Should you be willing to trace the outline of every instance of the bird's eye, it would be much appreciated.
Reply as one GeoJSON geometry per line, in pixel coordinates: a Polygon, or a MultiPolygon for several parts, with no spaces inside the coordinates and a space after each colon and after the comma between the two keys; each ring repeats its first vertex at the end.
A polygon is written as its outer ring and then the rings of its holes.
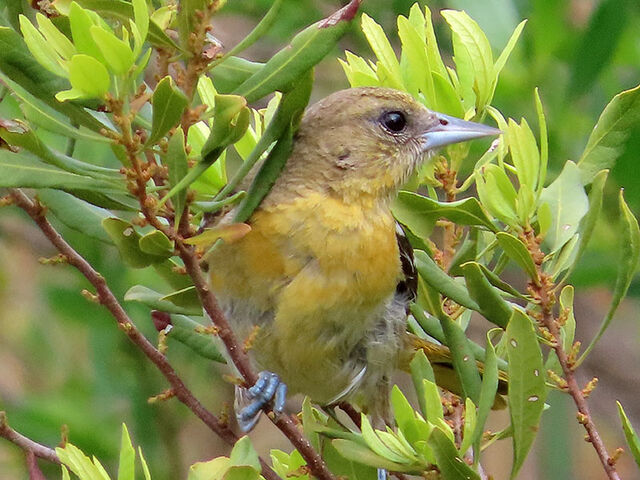
{"type": "Polygon", "coordinates": [[[381,120],[382,125],[391,133],[398,133],[402,131],[406,126],[406,118],[404,113],[399,111],[394,111],[390,112],[387,112],[382,115],[381,120]]]}

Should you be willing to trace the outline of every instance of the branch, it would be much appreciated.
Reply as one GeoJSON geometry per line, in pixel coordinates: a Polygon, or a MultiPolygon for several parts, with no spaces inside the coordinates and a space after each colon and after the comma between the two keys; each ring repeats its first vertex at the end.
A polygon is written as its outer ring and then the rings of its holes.
{"type": "MultiPolygon", "coordinates": [[[[95,288],[99,302],[107,308],[116,321],[118,325],[130,339],[160,371],[170,384],[175,395],[187,407],[214,432],[232,446],[238,438],[229,426],[204,407],[200,402],[186,386],[163,354],[154,347],[135,326],[115,296],[111,291],[102,275],[98,272],[79,254],[66,242],[45,217],[45,209],[39,204],[33,201],[17,188],[10,191],[16,205],[26,212],[34,221],[47,238],[66,259],[68,263],[75,267],[95,288]]],[[[279,478],[271,468],[261,459],[263,474],[268,480],[274,480],[279,478]]]]}
{"type": "Polygon", "coordinates": [[[62,464],[56,453],[53,449],[38,443],[22,435],[14,430],[8,425],[6,413],[0,410],[0,436],[20,447],[27,455],[31,454],[56,464],[62,464]]]}
{"type": "Polygon", "coordinates": [[[594,423],[587,403],[585,394],[579,386],[574,373],[573,364],[564,349],[557,320],[553,314],[553,307],[555,300],[553,293],[554,284],[549,276],[542,271],[541,264],[544,256],[540,250],[538,241],[532,231],[524,232],[527,246],[535,260],[537,272],[540,280],[538,286],[532,281],[529,285],[529,289],[542,310],[541,324],[552,337],[552,345],[562,369],[566,383],[566,390],[572,398],[578,410],[578,422],[583,425],[587,433],[588,440],[594,447],[607,475],[610,480],[621,480],[615,468],[615,460],[609,455],[605,446],[594,423]]]}

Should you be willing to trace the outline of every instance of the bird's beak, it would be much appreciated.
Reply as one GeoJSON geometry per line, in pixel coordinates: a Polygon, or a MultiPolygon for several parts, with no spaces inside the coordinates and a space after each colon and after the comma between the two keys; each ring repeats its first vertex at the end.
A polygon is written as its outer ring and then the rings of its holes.
{"type": "Polygon", "coordinates": [[[501,130],[481,124],[464,120],[436,112],[435,114],[438,121],[435,126],[431,127],[421,136],[423,143],[423,150],[425,151],[456,143],[462,142],[482,137],[498,135],[503,133],[501,130]]]}

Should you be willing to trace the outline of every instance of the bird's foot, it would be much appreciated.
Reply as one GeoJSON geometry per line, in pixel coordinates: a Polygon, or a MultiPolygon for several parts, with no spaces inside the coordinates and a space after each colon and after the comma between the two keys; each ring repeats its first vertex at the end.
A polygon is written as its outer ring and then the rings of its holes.
{"type": "Polygon", "coordinates": [[[281,414],[284,409],[286,398],[287,387],[274,372],[263,371],[259,373],[258,379],[254,385],[250,388],[236,387],[236,405],[235,403],[236,416],[238,423],[243,432],[248,432],[254,428],[264,407],[273,401],[273,412],[277,415],[281,414]]]}

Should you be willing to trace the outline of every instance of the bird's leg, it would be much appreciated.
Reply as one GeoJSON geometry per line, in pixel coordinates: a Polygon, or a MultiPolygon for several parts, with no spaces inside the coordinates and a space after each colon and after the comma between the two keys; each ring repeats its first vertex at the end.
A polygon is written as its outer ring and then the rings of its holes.
{"type": "Polygon", "coordinates": [[[282,414],[284,408],[286,399],[287,387],[274,372],[263,371],[259,373],[258,379],[254,385],[248,389],[241,387],[236,387],[236,400],[235,407],[237,420],[242,431],[247,432],[253,429],[259,418],[262,409],[272,401],[274,402],[273,411],[276,415],[282,414]]]}
{"type": "Polygon", "coordinates": [[[388,476],[387,470],[383,468],[378,468],[377,471],[377,480],[387,480],[388,476]]]}

